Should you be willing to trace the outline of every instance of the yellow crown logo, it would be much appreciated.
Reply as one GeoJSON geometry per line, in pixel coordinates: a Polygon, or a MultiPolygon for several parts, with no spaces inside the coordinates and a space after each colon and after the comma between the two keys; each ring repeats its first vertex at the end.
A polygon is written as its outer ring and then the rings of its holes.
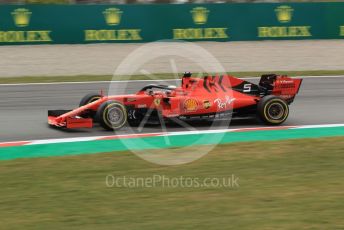
{"type": "Polygon", "coordinates": [[[103,12],[105,19],[106,23],[109,25],[118,25],[120,23],[122,14],[123,13],[120,9],[114,8],[108,8],[103,12]]]}
{"type": "Polygon", "coordinates": [[[278,21],[282,23],[286,23],[291,21],[293,12],[294,11],[291,7],[287,6],[280,6],[275,9],[275,10],[278,21]]]}
{"type": "Polygon", "coordinates": [[[209,10],[203,7],[195,7],[190,11],[192,15],[194,23],[197,24],[205,24],[207,22],[208,18],[209,10]]]}
{"type": "Polygon", "coordinates": [[[19,8],[15,10],[12,13],[13,18],[16,25],[16,26],[20,27],[24,27],[29,25],[30,19],[32,13],[28,10],[24,8],[19,8]]]}

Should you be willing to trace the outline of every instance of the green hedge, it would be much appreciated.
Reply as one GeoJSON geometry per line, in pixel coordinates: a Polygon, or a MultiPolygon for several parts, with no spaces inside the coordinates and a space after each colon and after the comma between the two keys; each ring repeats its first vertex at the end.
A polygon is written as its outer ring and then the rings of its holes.
{"type": "Polygon", "coordinates": [[[71,3],[71,1],[69,0],[25,0],[25,3],[28,4],[64,4],[71,3]]]}

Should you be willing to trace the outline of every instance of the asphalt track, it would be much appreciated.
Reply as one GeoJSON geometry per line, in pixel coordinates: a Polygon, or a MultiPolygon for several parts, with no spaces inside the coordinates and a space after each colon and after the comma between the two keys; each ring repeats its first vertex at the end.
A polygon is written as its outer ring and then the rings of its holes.
{"type": "MultiPolygon", "coordinates": [[[[109,87],[109,83],[85,83],[63,84],[0,85],[0,142],[12,141],[74,137],[91,136],[113,135],[113,132],[105,131],[100,127],[95,127],[92,129],[83,129],[67,131],[50,128],[47,124],[47,110],[52,109],[71,109],[77,107],[82,96],[90,92],[98,92],[102,89],[106,91],[109,87]]],[[[344,123],[344,77],[321,77],[309,78],[305,77],[300,92],[290,108],[290,115],[284,125],[308,125],[329,124],[344,123]]],[[[151,83],[146,81],[140,82],[123,82],[113,83],[119,88],[126,87],[128,93],[133,93],[145,85],[151,83]]],[[[231,128],[254,127],[263,125],[254,120],[239,120],[232,121],[231,128]]],[[[141,131],[145,133],[165,131],[158,125],[148,125],[141,131]]],[[[188,127],[168,126],[168,131],[180,131],[188,129],[188,127]]],[[[204,124],[194,124],[193,129],[209,129],[208,125],[204,124]]],[[[125,134],[134,130],[130,128],[123,129],[115,134],[125,134]]],[[[169,82],[166,84],[178,84],[175,82],[169,82]]],[[[214,128],[224,128],[222,127],[211,127],[214,128]]],[[[251,81],[256,83],[256,79],[251,81]]]]}

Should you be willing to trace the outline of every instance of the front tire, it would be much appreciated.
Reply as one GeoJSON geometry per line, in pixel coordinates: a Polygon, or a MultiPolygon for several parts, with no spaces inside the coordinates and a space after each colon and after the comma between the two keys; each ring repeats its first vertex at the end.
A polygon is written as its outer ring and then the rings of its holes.
{"type": "MultiPolygon", "coordinates": [[[[96,93],[90,93],[86,95],[80,100],[79,107],[81,107],[91,103],[100,99],[101,99],[102,96],[96,93]]],[[[95,123],[95,119],[96,111],[92,110],[86,110],[82,115],[82,117],[87,118],[92,118],[95,123]]]]}
{"type": "Polygon", "coordinates": [[[107,130],[116,130],[120,129],[125,125],[126,125],[128,118],[127,111],[124,105],[119,102],[115,101],[107,101],[103,103],[99,106],[99,107],[96,114],[96,119],[103,128],[107,130]]]}
{"type": "Polygon", "coordinates": [[[258,114],[258,116],[265,124],[272,125],[279,125],[283,123],[288,117],[289,113],[289,107],[286,101],[279,97],[273,95],[269,95],[264,97],[258,102],[257,110],[258,114]]]}
{"type": "Polygon", "coordinates": [[[100,99],[101,99],[102,96],[96,93],[90,93],[86,95],[81,99],[81,100],[79,104],[79,107],[81,107],[88,104],[100,99]]]}

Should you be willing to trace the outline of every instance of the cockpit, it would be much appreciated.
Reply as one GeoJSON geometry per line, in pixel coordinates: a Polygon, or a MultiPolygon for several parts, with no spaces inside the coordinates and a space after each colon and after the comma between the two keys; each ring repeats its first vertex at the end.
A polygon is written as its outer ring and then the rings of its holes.
{"type": "Polygon", "coordinates": [[[173,85],[166,85],[150,84],[143,87],[143,88],[138,92],[142,94],[152,95],[163,94],[167,96],[174,96],[179,94],[177,93],[185,94],[185,93],[193,91],[196,87],[203,87],[202,85],[203,79],[197,78],[193,78],[191,72],[185,72],[182,78],[181,87],[177,87],[173,85]]]}

